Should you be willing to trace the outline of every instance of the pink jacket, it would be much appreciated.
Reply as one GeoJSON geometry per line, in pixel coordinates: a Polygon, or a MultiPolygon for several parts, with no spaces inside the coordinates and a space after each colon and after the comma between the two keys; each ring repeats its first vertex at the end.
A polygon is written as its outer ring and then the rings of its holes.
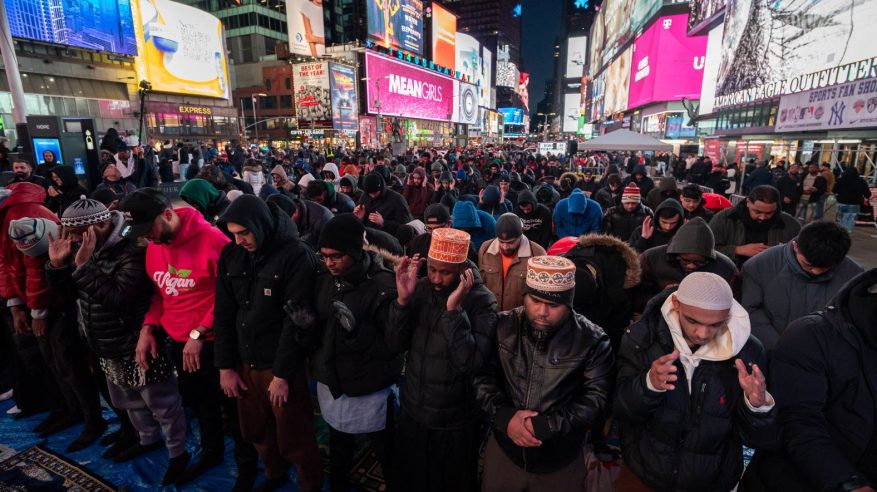
{"type": "Polygon", "coordinates": [[[200,326],[212,329],[218,258],[223,248],[230,240],[218,229],[212,226],[192,207],[175,209],[182,222],[179,232],[169,244],[149,243],[146,254],[146,265],[147,273],[157,288],[143,323],[161,326],[173,340],[180,342],[187,341],[190,331],[200,326]]]}

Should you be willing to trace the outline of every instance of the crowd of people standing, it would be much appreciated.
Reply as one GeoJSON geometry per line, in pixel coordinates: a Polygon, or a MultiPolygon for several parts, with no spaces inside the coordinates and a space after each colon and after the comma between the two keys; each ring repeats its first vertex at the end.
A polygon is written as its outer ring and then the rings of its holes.
{"type": "Polygon", "coordinates": [[[393,156],[388,152],[317,152],[218,146],[131,145],[111,134],[102,145],[102,183],[87,191],[66,165],[36,167],[27,156],[13,157],[0,194],[0,284],[4,380],[18,418],[49,412],[33,431],[44,437],[84,424],[67,452],[103,445],[102,458],[122,463],[164,448],[169,464],[157,485],[187,484],[224,461],[226,436],[232,438],[237,474],[234,490],[275,490],[287,483],[293,466],[299,490],[322,490],[324,477],[315,428],[315,409],[329,427],[329,488],[348,492],[357,439],[368,439],[391,491],[584,491],[590,481],[585,452],[621,464],[609,481],[617,491],[793,490],[874,492],[877,482],[877,272],[864,270],[847,256],[857,210],[871,192],[851,167],[832,180],[813,162],[805,177],[794,164],[780,176],[763,166],[742,173],[743,200],[728,201],[728,171],[703,159],[670,159],[655,167],[637,153],[596,153],[579,156],[538,156],[515,148],[426,150],[393,156]],[[186,449],[187,418],[196,418],[201,448],[195,460],[186,449]],[[837,196],[840,223],[824,219],[822,205],[830,192],[837,196]],[[114,410],[120,425],[109,434],[100,398],[114,410]],[[162,193],[159,184],[180,181],[180,201],[162,193]],[[756,452],[744,473],[743,446],[756,452]]]}

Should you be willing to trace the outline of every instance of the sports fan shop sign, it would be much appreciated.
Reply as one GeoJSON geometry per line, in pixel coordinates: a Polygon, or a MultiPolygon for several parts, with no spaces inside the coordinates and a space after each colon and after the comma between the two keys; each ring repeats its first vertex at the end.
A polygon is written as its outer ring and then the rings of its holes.
{"type": "Polygon", "coordinates": [[[776,132],[787,132],[816,130],[820,131],[825,130],[877,127],[877,77],[790,95],[785,95],[781,97],[776,127],[776,132]]]}

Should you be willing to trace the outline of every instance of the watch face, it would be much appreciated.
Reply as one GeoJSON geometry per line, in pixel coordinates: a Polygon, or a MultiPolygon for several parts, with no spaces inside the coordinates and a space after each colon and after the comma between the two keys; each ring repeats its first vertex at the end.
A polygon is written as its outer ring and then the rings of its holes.
{"type": "Polygon", "coordinates": [[[196,340],[200,338],[201,334],[198,330],[191,330],[189,337],[196,340]]]}

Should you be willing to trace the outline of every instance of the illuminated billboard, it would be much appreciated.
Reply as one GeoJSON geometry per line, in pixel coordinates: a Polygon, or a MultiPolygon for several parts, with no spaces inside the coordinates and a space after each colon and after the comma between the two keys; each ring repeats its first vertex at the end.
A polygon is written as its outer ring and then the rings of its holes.
{"type": "Polygon", "coordinates": [[[577,133],[579,121],[580,95],[579,93],[564,94],[564,103],[562,119],[562,127],[561,131],[565,133],[577,133]]]}
{"type": "Polygon", "coordinates": [[[579,37],[568,37],[565,78],[579,78],[582,76],[584,67],[587,59],[587,37],[583,36],[579,37]]]}
{"type": "Polygon", "coordinates": [[[658,101],[677,101],[683,98],[699,99],[704,71],[707,38],[703,36],[687,37],[687,14],[660,17],[634,41],[631,68],[628,107],[632,108],[658,101]]]}
{"type": "Polygon", "coordinates": [[[605,92],[603,114],[607,116],[616,113],[625,111],[628,107],[628,95],[630,78],[631,48],[628,48],[617,58],[611,63],[605,71],[605,92]]]}
{"type": "Polygon", "coordinates": [[[477,78],[476,84],[479,89],[479,105],[485,107],[491,107],[491,89],[492,81],[493,59],[493,53],[489,50],[483,47],[480,63],[480,69],[477,78]]]}
{"type": "Polygon", "coordinates": [[[708,25],[722,13],[725,11],[726,0],[690,0],[690,11],[688,23],[688,33],[694,33],[700,30],[705,26],[708,25]]]}
{"type": "Polygon", "coordinates": [[[481,52],[480,43],[473,37],[467,34],[458,32],[455,37],[456,41],[455,67],[457,72],[466,77],[466,80],[470,82],[476,82],[478,78],[481,65],[481,52]]]}
{"type": "Polygon", "coordinates": [[[10,30],[13,37],[27,39],[49,43],[128,55],[137,55],[137,49],[130,0],[62,0],[44,1],[4,0],[10,30]]]}
{"type": "Polygon", "coordinates": [[[227,58],[223,25],[215,16],[190,6],[168,0],[138,0],[132,3],[139,55],[136,59],[138,75],[151,83],[153,91],[222,98],[227,99],[230,95],[227,58]]]}
{"type": "Polygon", "coordinates": [[[867,67],[871,58],[877,56],[877,47],[873,39],[873,30],[877,22],[877,1],[817,0],[793,2],[770,0],[727,0],[722,58],[718,76],[716,107],[740,104],[788,93],[793,93],[842,83],[866,76],[870,70],[861,70],[860,60],[867,67]]]}
{"type": "Polygon", "coordinates": [[[505,61],[497,62],[496,87],[503,87],[516,88],[518,84],[520,74],[516,65],[512,62],[505,61]]]}
{"type": "Polygon", "coordinates": [[[330,85],[333,128],[337,130],[357,131],[357,122],[358,108],[356,86],[356,76],[354,67],[329,62],[329,81],[330,85]]]}
{"type": "Polygon", "coordinates": [[[453,69],[456,67],[455,61],[456,47],[457,16],[452,13],[437,3],[432,3],[432,56],[434,64],[453,69]]]}
{"type": "Polygon", "coordinates": [[[316,57],[325,55],[325,37],[322,0],[286,0],[287,19],[290,53],[316,57]]]}
{"type": "Polygon", "coordinates": [[[524,111],[520,108],[509,107],[505,108],[498,108],[497,111],[504,116],[504,124],[516,124],[520,125],[523,124],[523,115],[524,111]]]}
{"type": "Polygon", "coordinates": [[[427,119],[431,120],[450,121],[454,112],[454,79],[381,55],[367,51],[365,55],[366,67],[366,95],[368,112],[374,114],[427,119]]]}
{"type": "Polygon", "coordinates": [[[331,95],[327,61],[297,64],[292,66],[294,87],[295,91],[294,97],[296,114],[300,126],[321,124],[327,126],[332,119],[331,95]]]}
{"type": "Polygon", "coordinates": [[[384,46],[398,48],[419,55],[423,54],[423,0],[367,0],[367,24],[369,36],[375,39],[384,46]]]}

